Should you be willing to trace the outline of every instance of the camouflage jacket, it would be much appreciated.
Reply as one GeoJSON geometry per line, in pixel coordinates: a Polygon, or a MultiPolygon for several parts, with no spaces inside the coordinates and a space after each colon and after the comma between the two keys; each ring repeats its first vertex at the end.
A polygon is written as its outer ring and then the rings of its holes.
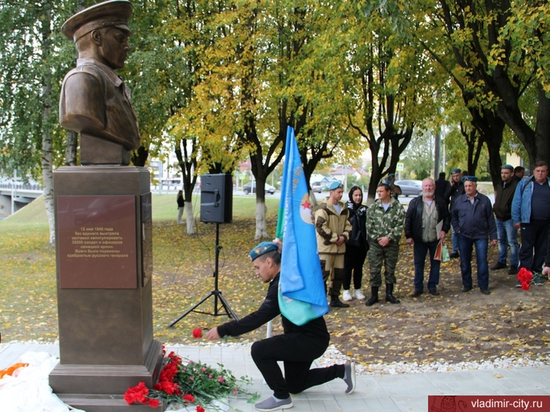
{"type": "Polygon", "coordinates": [[[325,198],[315,210],[314,214],[316,234],[318,249],[318,253],[331,254],[344,254],[346,249],[345,243],[339,246],[335,243],[340,236],[344,236],[347,242],[349,238],[351,230],[351,224],[349,220],[349,211],[343,203],[339,201],[340,207],[340,213],[337,212],[332,204],[325,198]]]}
{"type": "Polygon", "coordinates": [[[385,211],[381,202],[377,199],[373,205],[368,209],[367,216],[367,232],[371,241],[375,241],[382,237],[387,237],[392,241],[399,241],[404,227],[405,212],[403,207],[398,200],[392,198],[390,205],[387,211],[385,211]]]}

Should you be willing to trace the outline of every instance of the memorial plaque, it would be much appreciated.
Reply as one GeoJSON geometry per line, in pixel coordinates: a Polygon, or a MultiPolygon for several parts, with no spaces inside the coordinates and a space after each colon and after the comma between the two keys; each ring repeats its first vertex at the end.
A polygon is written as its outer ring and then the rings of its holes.
{"type": "Polygon", "coordinates": [[[137,289],[136,224],[135,220],[136,206],[136,197],[131,195],[92,195],[88,196],[57,196],[57,209],[59,284],[61,289],[137,289]]]}

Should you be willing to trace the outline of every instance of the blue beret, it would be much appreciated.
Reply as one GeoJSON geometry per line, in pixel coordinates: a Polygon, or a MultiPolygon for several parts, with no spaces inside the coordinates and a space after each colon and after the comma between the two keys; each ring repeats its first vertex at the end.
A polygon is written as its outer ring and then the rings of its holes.
{"type": "Polygon", "coordinates": [[[272,242],[261,242],[249,252],[249,256],[253,262],[256,258],[257,258],[266,253],[273,251],[278,251],[279,249],[278,245],[272,242]]]}
{"type": "Polygon", "coordinates": [[[457,168],[455,168],[451,170],[451,173],[461,173],[461,169],[457,168]]]}
{"type": "Polygon", "coordinates": [[[509,170],[513,172],[514,171],[514,167],[513,166],[509,164],[506,164],[501,166],[501,169],[505,169],[509,170]]]}
{"type": "Polygon", "coordinates": [[[380,186],[381,185],[385,185],[390,186],[390,181],[388,179],[384,179],[380,181],[378,185],[380,186]]]}
{"type": "Polygon", "coordinates": [[[464,176],[464,178],[463,176],[461,180],[464,184],[465,181],[469,181],[476,182],[478,181],[478,178],[474,176],[464,176]]]}
{"type": "Polygon", "coordinates": [[[339,188],[343,188],[343,187],[342,183],[336,181],[330,184],[332,185],[329,186],[329,190],[335,190],[339,188]]]}
{"type": "Polygon", "coordinates": [[[388,176],[388,178],[393,177],[395,177],[395,174],[394,173],[390,173],[388,176]]]}

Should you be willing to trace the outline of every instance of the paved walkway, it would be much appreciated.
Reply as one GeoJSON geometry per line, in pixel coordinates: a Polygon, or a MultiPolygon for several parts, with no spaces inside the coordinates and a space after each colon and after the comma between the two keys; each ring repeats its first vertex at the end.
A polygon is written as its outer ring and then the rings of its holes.
{"type": "MultiPolygon", "coordinates": [[[[350,395],[344,395],[345,385],[342,380],[337,379],[325,385],[312,388],[301,394],[293,396],[294,404],[293,412],[357,412],[361,411],[378,412],[433,412],[439,410],[439,405],[429,405],[428,395],[550,395],[550,366],[542,367],[522,367],[505,369],[418,373],[391,375],[370,375],[358,376],[356,391],[350,395]]],[[[261,393],[261,400],[272,394],[250,357],[249,346],[215,346],[188,346],[166,347],[167,351],[174,351],[184,358],[201,361],[213,365],[221,363],[238,377],[246,375],[254,379],[251,391],[261,393]]],[[[6,368],[17,361],[22,354],[28,351],[47,352],[54,356],[60,355],[58,345],[54,344],[7,343],[0,345],[0,369],[6,368]]],[[[230,399],[231,406],[244,412],[254,411],[254,407],[243,400],[230,399]]]]}

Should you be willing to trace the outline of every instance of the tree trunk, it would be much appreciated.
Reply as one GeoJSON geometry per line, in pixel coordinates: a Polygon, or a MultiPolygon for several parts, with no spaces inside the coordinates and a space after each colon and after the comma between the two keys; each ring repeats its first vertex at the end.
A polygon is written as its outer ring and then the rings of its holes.
{"type": "MultiPolygon", "coordinates": [[[[502,143],[505,126],[505,122],[495,113],[492,110],[486,109],[479,110],[471,107],[470,112],[473,118],[472,123],[480,133],[480,139],[486,143],[489,156],[489,169],[494,188],[501,181],[500,170],[502,163],[500,155],[500,148],[502,143]]],[[[464,98],[465,105],[469,101],[466,95],[464,98]]],[[[475,173],[475,168],[472,172],[475,173]]]]}
{"type": "Polygon", "coordinates": [[[195,223],[193,213],[193,206],[191,201],[186,201],[185,203],[184,201],[185,207],[186,222],[187,230],[187,234],[190,235],[195,234],[195,223]]]}
{"type": "Polygon", "coordinates": [[[140,146],[137,150],[132,152],[131,161],[134,166],[143,167],[145,166],[148,156],[148,149],[143,146],[140,146]]]}
{"type": "MultiPolygon", "coordinates": [[[[535,138],[537,146],[537,153],[535,161],[544,160],[548,162],[550,158],[550,98],[545,92],[540,84],[538,86],[538,104],[537,123],[535,133],[535,138]]],[[[534,164],[532,164],[532,171],[534,168],[534,164]]]]}
{"type": "Polygon", "coordinates": [[[181,139],[177,140],[174,149],[182,175],[183,182],[184,200],[186,211],[187,234],[195,234],[195,225],[193,215],[192,201],[193,191],[196,184],[197,177],[195,173],[197,165],[197,158],[195,155],[198,145],[197,139],[193,138],[189,139],[181,139]]]}
{"type": "Polygon", "coordinates": [[[77,151],[78,133],[72,131],[68,131],[66,139],[65,162],[65,166],[77,166],[77,151]]]}
{"type": "MultiPolygon", "coordinates": [[[[254,239],[257,240],[264,238],[270,238],[267,232],[266,221],[266,216],[267,208],[265,204],[265,189],[264,192],[262,199],[259,198],[259,193],[257,193],[256,202],[256,210],[255,214],[256,220],[256,231],[254,239]]],[[[258,183],[256,186],[258,187],[258,183]]]]}
{"type": "MultiPolygon", "coordinates": [[[[55,242],[55,222],[54,205],[53,182],[53,154],[52,137],[51,130],[48,126],[50,122],[52,101],[51,96],[52,84],[52,75],[51,68],[45,63],[42,80],[42,103],[43,107],[42,114],[42,123],[43,127],[42,138],[42,161],[43,191],[45,198],[45,203],[50,232],[49,242],[52,246],[55,242]]],[[[51,51],[51,3],[47,1],[43,3],[43,10],[41,22],[42,58],[44,62],[48,63],[51,51]]]]}

